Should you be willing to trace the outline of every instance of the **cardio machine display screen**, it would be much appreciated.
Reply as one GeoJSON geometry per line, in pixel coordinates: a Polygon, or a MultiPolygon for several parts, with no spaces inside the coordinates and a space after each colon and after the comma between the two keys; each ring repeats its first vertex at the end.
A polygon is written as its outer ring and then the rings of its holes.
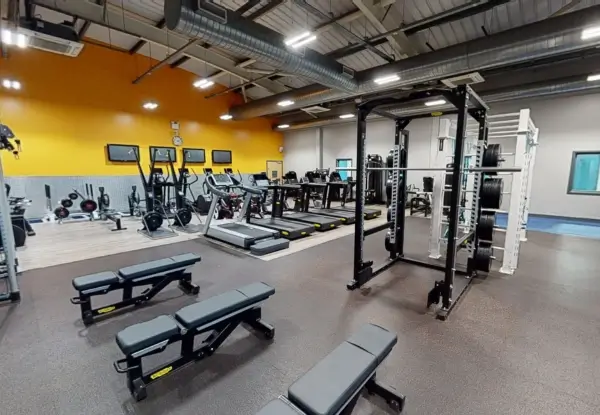
{"type": "Polygon", "coordinates": [[[212,162],[215,164],[231,164],[232,162],[232,155],[231,151],[225,150],[213,150],[212,153],[212,162]]]}
{"type": "Polygon", "coordinates": [[[108,160],[114,162],[136,162],[136,154],[139,154],[139,147],[136,145],[123,145],[107,144],[107,150],[108,160]]]}
{"type": "Polygon", "coordinates": [[[234,184],[233,183],[231,179],[228,175],[224,174],[215,174],[214,176],[213,174],[214,181],[216,186],[231,186],[234,184]]]}
{"type": "Polygon", "coordinates": [[[184,148],[183,151],[184,156],[184,160],[188,163],[204,163],[206,162],[205,155],[205,151],[204,149],[194,148],[184,148]]]}

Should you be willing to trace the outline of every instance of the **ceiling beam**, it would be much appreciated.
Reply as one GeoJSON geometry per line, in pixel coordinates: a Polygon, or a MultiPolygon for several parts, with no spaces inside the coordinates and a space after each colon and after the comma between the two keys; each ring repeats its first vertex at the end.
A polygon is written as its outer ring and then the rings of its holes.
{"type": "MultiPolygon", "coordinates": [[[[145,40],[140,40],[129,50],[129,54],[133,55],[134,54],[139,52],[147,43],[145,40]]],[[[166,20],[167,19],[163,18],[158,22],[156,23],[156,27],[160,29],[164,28],[166,24],[166,20]]]]}
{"type": "MultiPolygon", "coordinates": [[[[142,20],[137,16],[120,8],[109,4],[107,8],[98,5],[87,1],[77,0],[33,0],[38,5],[62,13],[90,21],[94,23],[144,40],[148,42],[175,49],[179,49],[189,42],[189,39],[174,32],[168,32],[142,20]]],[[[215,68],[226,72],[246,81],[250,80],[245,72],[235,65],[235,61],[199,44],[195,44],[185,51],[190,58],[205,62],[215,68]]],[[[289,90],[284,85],[265,79],[255,83],[272,93],[281,93],[289,90]]]]}
{"type": "Polygon", "coordinates": [[[184,52],[199,41],[199,39],[192,39],[187,43],[177,50],[159,62],[154,65],[141,75],[139,76],[132,82],[134,85],[139,83],[147,76],[151,75],[155,71],[171,63],[173,60],[182,56],[184,52]]]}
{"type": "Polygon", "coordinates": [[[260,0],[247,0],[247,2],[241,6],[236,10],[235,11],[237,14],[242,15],[260,3],[260,0]]]}
{"type": "Polygon", "coordinates": [[[250,20],[255,20],[270,12],[283,3],[283,0],[271,0],[270,2],[266,4],[262,7],[249,15],[246,17],[250,20]]]}
{"type": "MultiPolygon", "coordinates": [[[[83,39],[87,33],[91,25],[91,21],[85,20],[83,24],[78,33],[78,35],[79,39],[83,39]]],[[[99,5],[104,6],[106,0],[95,0],[95,3],[99,5]]]]}
{"type": "MultiPolygon", "coordinates": [[[[391,29],[399,26],[401,22],[397,21],[393,13],[387,14],[385,9],[379,6],[380,2],[375,0],[353,0],[354,3],[379,32],[385,32],[391,29]]],[[[418,53],[413,44],[403,32],[387,35],[388,41],[397,54],[397,58],[403,58],[416,55],[418,53]]],[[[395,7],[392,3],[390,6],[395,7]]]]}
{"type": "Polygon", "coordinates": [[[180,66],[184,63],[190,60],[191,59],[187,56],[182,56],[182,57],[171,63],[170,66],[172,69],[176,68],[180,66]]]}

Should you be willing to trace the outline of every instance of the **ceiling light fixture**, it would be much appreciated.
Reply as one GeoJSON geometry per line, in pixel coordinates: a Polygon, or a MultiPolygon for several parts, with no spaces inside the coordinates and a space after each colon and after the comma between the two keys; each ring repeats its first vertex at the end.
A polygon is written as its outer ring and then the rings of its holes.
{"type": "Polygon", "coordinates": [[[316,39],[316,35],[312,35],[312,34],[309,30],[298,35],[289,38],[284,41],[285,45],[288,46],[294,47],[298,47],[300,43],[305,44],[311,41],[316,39]],[[308,40],[306,39],[312,39],[310,40],[306,41],[308,40]]]}
{"type": "Polygon", "coordinates": [[[277,127],[280,129],[285,129],[290,127],[290,125],[288,124],[282,124],[277,127]]]}
{"type": "Polygon", "coordinates": [[[290,46],[293,48],[296,49],[311,42],[312,42],[317,39],[317,35],[313,35],[300,41],[290,46]]]}
{"type": "Polygon", "coordinates": [[[193,86],[200,89],[206,89],[214,85],[214,82],[207,79],[204,79],[194,82],[193,86]]]}
{"type": "Polygon", "coordinates": [[[589,82],[600,81],[600,74],[594,74],[596,75],[592,75],[588,76],[587,81],[589,82]]]}
{"type": "Polygon", "coordinates": [[[22,86],[20,82],[18,81],[11,80],[7,79],[4,79],[2,82],[2,86],[7,89],[11,89],[20,90],[22,86]]]}
{"type": "Polygon", "coordinates": [[[438,99],[440,100],[436,100],[425,102],[426,107],[427,106],[437,106],[446,104],[446,101],[443,99],[438,99]]]}
{"type": "Polygon", "coordinates": [[[400,80],[400,77],[396,74],[392,74],[394,75],[388,75],[383,77],[377,78],[374,81],[376,84],[381,85],[393,82],[400,80]]]}
{"type": "Polygon", "coordinates": [[[291,100],[285,100],[278,102],[277,106],[285,107],[293,105],[295,102],[291,100]]]}
{"type": "Polygon", "coordinates": [[[154,102],[147,102],[143,104],[143,108],[149,110],[155,110],[157,107],[158,109],[158,104],[154,102]]]}
{"type": "Polygon", "coordinates": [[[230,120],[234,117],[232,115],[228,114],[224,114],[220,116],[220,119],[223,120],[230,120]]]}
{"type": "Polygon", "coordinates": [[[354,114],[344,114],[339,116],[340,119],[346,119],[353,118],[354,116],[354,114]]]}
{"type": "Polygon", "coordinates": [[[600,26],[594,26],[596,27],[589,28],[582,31],[581,39],[584,40],[595,38],[600,36],[600,26]]]}
{"type": "Polygon", "coordinates": [[[21,83],[18,81],[12,81],[11,85],[13,89],[18,90],[22,89],[21,88],[21,83]]]}

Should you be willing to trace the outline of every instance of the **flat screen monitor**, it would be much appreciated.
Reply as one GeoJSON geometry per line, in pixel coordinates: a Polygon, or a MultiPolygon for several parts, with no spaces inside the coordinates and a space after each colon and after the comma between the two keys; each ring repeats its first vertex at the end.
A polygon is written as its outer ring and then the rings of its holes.
{"type": "Polygon", "coordinates": [[[232,156],[231,151],[225,150],[213,150],[212,153],[212,162],[215,164],[231,164],[232,162],[232,156]]]}
{"type": "Polygon", "coordinates": [[[139,154],[139,147],[136,145],[124,145],[108,144],[107,147],[108,160],[114,162],[136,162],[136,154],[140,155],[139,154]]]}
{"type": "Polygon", "coordinates": [[[204,149],[194,148],[184,148],[183,150],[184,160],[188,163],[204,163],[206,162],[205,155],[205,151],[204,149]]]}
{"type": "Polygon", "coordinates": [[[177,162],[176,151],[174,147],[160,147],[150,146],[150,157],[151,161],[162,162],[169,162],[169,155],[172,162],[177,162]],[[156,156],[156,159],[153,158],[156,156]]]}

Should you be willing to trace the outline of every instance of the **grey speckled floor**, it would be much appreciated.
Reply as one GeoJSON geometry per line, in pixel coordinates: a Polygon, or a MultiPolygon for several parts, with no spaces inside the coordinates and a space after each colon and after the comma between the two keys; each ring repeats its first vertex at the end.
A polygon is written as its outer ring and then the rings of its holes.
{"type": "MultiPolygon", "coordinates": [[[[495,275],[475,284],[447,322],[438,322],[423,310],[427,293],[438,273],[402,263],[374,280],[370,296],[346,291],[345,285],[351,274],[352,235],[296,254],[268,262],[229,253],[202,240],[191,241],[27,272],[22,278],[23,301],[18,307],[0,307],[0,414],[79,414],[102,415],[137,414],[252,414],[277,395],[286,392],[286,387],[364,322],[374,322],[397,332],[400,340],[380,371],[380,378],[408,396],[406,414],[597,414],[600,403],[600,241],[530,232],[530,241],[523,247],[519,272],[511,277],[495,275]],[[177,310],[195,299],[183,295],[175,288],[166,289],[152,305],[105,321],[85,330],[78,319],[78,309],[67,301],[73,295],[70,280],[77,275],[119,267],[183,252],[199,252],[204,260],[194,268],[194,280],[201,285],[201,299],[252,281],[262,280],[276,287],[277,293],[264,306],[264,319],[276,326],[276,341],[270,345],[239,328],[214,357],[169,376],[149,388],[149,399],[135,404],[125,387],[125,377],[113,371],[112,362],[121,357],[113,336],[123,327],[177,310]]],[[[413,218],[407,223],[408,254],[426,244],[427,222],[413,218]]],[[[368,238],[368,257],[383,257],[381,236],[368,238]]],[[[357,414],[383,414],[382,409],[362,399],[357,414]]]]}

